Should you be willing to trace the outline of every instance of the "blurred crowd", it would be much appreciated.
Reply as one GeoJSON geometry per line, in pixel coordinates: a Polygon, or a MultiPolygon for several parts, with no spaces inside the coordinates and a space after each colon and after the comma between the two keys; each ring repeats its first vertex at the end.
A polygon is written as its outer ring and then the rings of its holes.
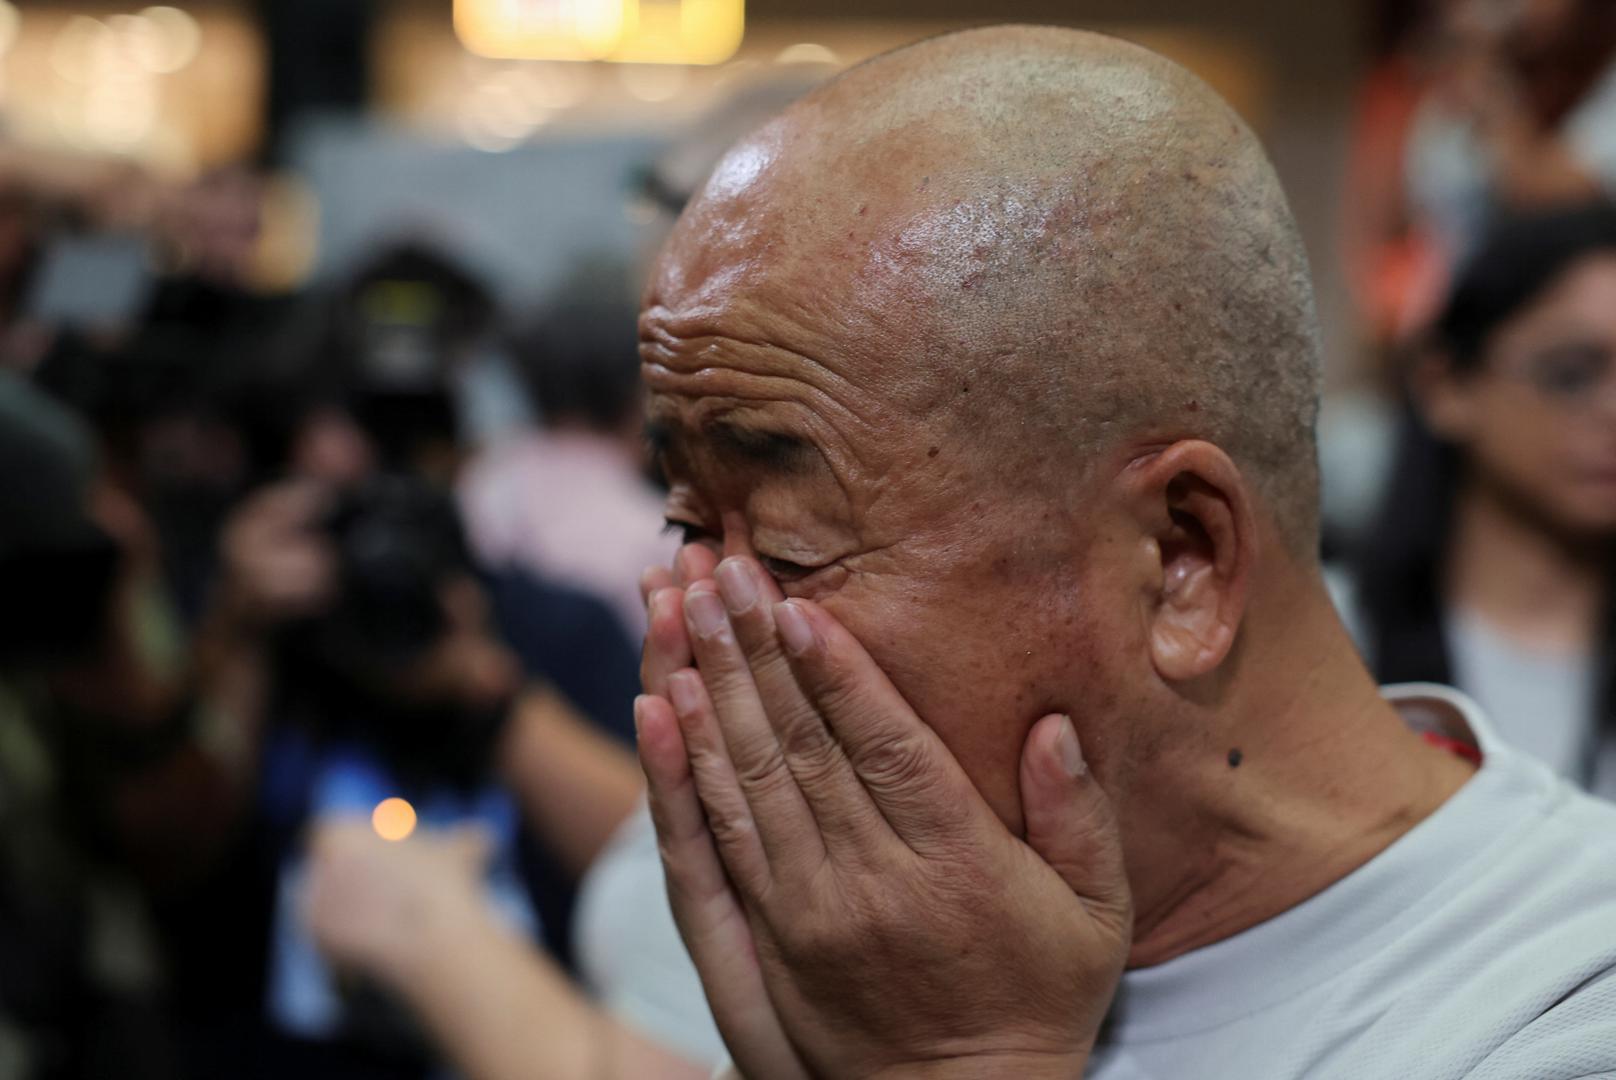
{"type": "MultiPolygon", "coordinates": [[[[646,567],[669,565],[679,541],[664,530],[655,465],[641,440],[635,266],[591,259],[536,309],[512,312],[441,243],[383,236],[361,264],[301,295],[264,295],[246,281],[264,188],[246,169],[175,185],[120,162],[0,145],[0,762],[0,1078],[707,1076],[722,1051],[670,922],[632,746],[646,567]],[[491,400],[526,416],[516,427],[489,423],[491,400]]],[[[1382,682],[1452,682],[1478,699],[1510,738],[1584,786],[1616,798],[1616,194],[1616,6],[1602,0],[1429,0],[1388,6],[1383,36],[1362,87],[1349,182],[1345,245],[1370,367],[1398,436],[1375,513],[1330,537],[1339,606],[1382,682]]],[[[672,212],[701,172],[679,159],[689,181],[652,185],[672,212]]]]}

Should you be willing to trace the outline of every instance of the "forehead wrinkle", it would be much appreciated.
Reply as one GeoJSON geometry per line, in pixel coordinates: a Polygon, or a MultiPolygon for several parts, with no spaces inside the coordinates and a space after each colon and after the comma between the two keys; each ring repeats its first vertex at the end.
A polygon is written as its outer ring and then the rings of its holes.
{"type": "MultiPolygon", "coordinates": [[[[783,381],[799,389],[797,394],[765,393],[757,380],[742,393],[727,378],[723,387],[702,386],[701,373],[693,375],[657,371],[648,366],[645,378],[652,391],[650,417],[652,426],[679,437],[687,451],[698,446],[713,453],[718,449],[707,435],[711,428],[728,423],[736,427],[803,440],[825,464],[828,472],[850,500],[854,500],[858,475],[878,475],[880,470],[860,444],[874,445],[867,426],[854,414],[820,393],[834,408],[816,408],[801,398],[801,384],[789,379],[771,378],[766,381],[776,386],[783,381]],[[856,427],[867,433],[863,441],[848,429],[856,427]],[[684,399],[683,409],[671,399],[684,399]]],[[[728,459],[743,465],[755,465],[731,454],[728,459]]],[[[711,374],[734,376],[728,369],[711,374]]]]}
{"type": "Polygon", "coordinates": [[[672,319],[661,317],[661,311],[643,316],[640,351],[643,377],[648,387],[687,395],[700,392],[801,399],[802,393],[781,393],[784,388],[770,383],[787,381],[830,403],[872,431],[881,429],[882,419],[890,410],[869,387],[862,386],[838,367],[783,341],[772,324],[769,333],[748,333],[729,326],[720,328],[713,317],[672,319]]]}
{"type": "Polygon", "coordinates": [[[700,357],[703,353],[729,346],[751,347],[782,355],[825,373],[828,378],[851,386],[845,367],[815,353],[832,351],[833,339],[825,337],[822,313],[807,311],[790,299],[790,289],[776,291],[782,295],[770,297],[736,297],[724,303],[708,303],[676,310],[665,304],[656,304],[643,311],[640,322],[642,354],[646,349],[674,360],[669,366],[680,366],[682,356],[700,357]],[[794,308],[809,321],[793,317],[794,308]]]}

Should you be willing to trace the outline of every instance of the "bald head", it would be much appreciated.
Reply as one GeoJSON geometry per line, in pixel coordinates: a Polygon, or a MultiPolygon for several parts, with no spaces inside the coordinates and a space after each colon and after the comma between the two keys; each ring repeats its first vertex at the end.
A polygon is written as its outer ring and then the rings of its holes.
{"type": "Polygon", "coordinates": [[[1252,481],[1288,539],[1304,550],[1315,544],[1317,485],[1314,442],[1319,350],[1305,257],[1277,180],[1253,134],[1206,85],[1164,58],[1110,37],[1051,28],[1009,27],[958,33],[922,42],[855,67],[805,98],[729,152],[681,221],[651,288],[653,304],[671,302],[688,319],[721,302],[734,319],[737,297],[749,297],[799,334],[786,348],[813,356],[832,376],[874,389],[865,420],[879,424],[927,418],[974,445],[1004,482],[1038,482],[1080,470],[1106,447],[1204,438],[1224,449],[1252,481]]]}

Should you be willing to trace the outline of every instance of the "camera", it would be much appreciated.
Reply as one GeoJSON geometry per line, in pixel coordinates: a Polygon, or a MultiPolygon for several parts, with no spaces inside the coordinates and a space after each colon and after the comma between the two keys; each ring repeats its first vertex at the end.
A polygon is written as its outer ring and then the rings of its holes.
{"type": "Polygon", "coordinates": [[[479,784],[485,772],[506,711],[505,703],[469,703],[422,682],[418,674],[451,630],[444,593],[457,583],[475,583],[475,572],[453,502],[426,482],[404,475],[383,475],[342,495],[321,523],[336,561],[336,594],[326,611],[287,626],[280,637],[277,683],[287,697],[281,710],[322,745],[351,744],[371,753],[408,788],[440,786],[467,788],[479,784]]]}
{"type": "MultiPolygon", "coordinates": [[[[325,611],[284,628],[278,651],[276,683],[283,693],[278,761],[291,763],[303,825],[344,818],[379,822],[378,809],[399,799],[407,803],[421,826],[442,829],[476,825],[494,841],[484,881],[485,900],[500,919],[517,932],[536,936],[539,922],[519,870],[520,815],[511,795],[491,779],[494,754],[510,702],[471,702],[427,678],[448,637],[468,630],[457,625],[445,592],[476,581],[453,502],[421,479],[383,475],[340,497],[322,523],[336,561],[336,594],[325,611]]],[[[306,877],[303,844],[294,842],[280,863],[267,1001],[272,1021],[286,1034],[305,1041],[354,1043],[405,1056],[428,1056],[408,1017],[372,987],[341,985],[320,957],[300,916],[306,877]]]]}

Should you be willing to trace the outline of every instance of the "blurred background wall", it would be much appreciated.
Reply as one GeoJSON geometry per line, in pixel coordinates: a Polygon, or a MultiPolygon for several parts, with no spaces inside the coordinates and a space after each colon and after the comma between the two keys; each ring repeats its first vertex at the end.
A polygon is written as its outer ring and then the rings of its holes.
{"type": "Polygon", "coordinates": [[[641,173],[664,143],[738,87],[777,75],[806,81],[921,35],[984,22],[1021,20],[1093,27],[1141,41],[1189,65],[1231,99],[1265,139],[1289,190],[1313,256],[1335,384],[1351,383],[1353,340],[1336,249],[1350,91],[1362,64],[1362,5],[1290,3],[1285,0],[1006,0],[990,7],[971,0],[754,0],[745,7],[745,37],[730,59],[714,65],[578,63],[490,59],[472,54],[457,38],[451,0],[220,0],[151,8],[70,0],[0,3],[0,118],[17,140],[128,155],[159,169],[185,174],[249,158],[293,166],[300,180],[273,191],[263,273],[287,285],[346,267],[379,231],[417,230],[451,244],[498,281],[503,297],[517,303],[544,291],[581,246],[636,257],[648,211],[636,194],[641,173]]]}

